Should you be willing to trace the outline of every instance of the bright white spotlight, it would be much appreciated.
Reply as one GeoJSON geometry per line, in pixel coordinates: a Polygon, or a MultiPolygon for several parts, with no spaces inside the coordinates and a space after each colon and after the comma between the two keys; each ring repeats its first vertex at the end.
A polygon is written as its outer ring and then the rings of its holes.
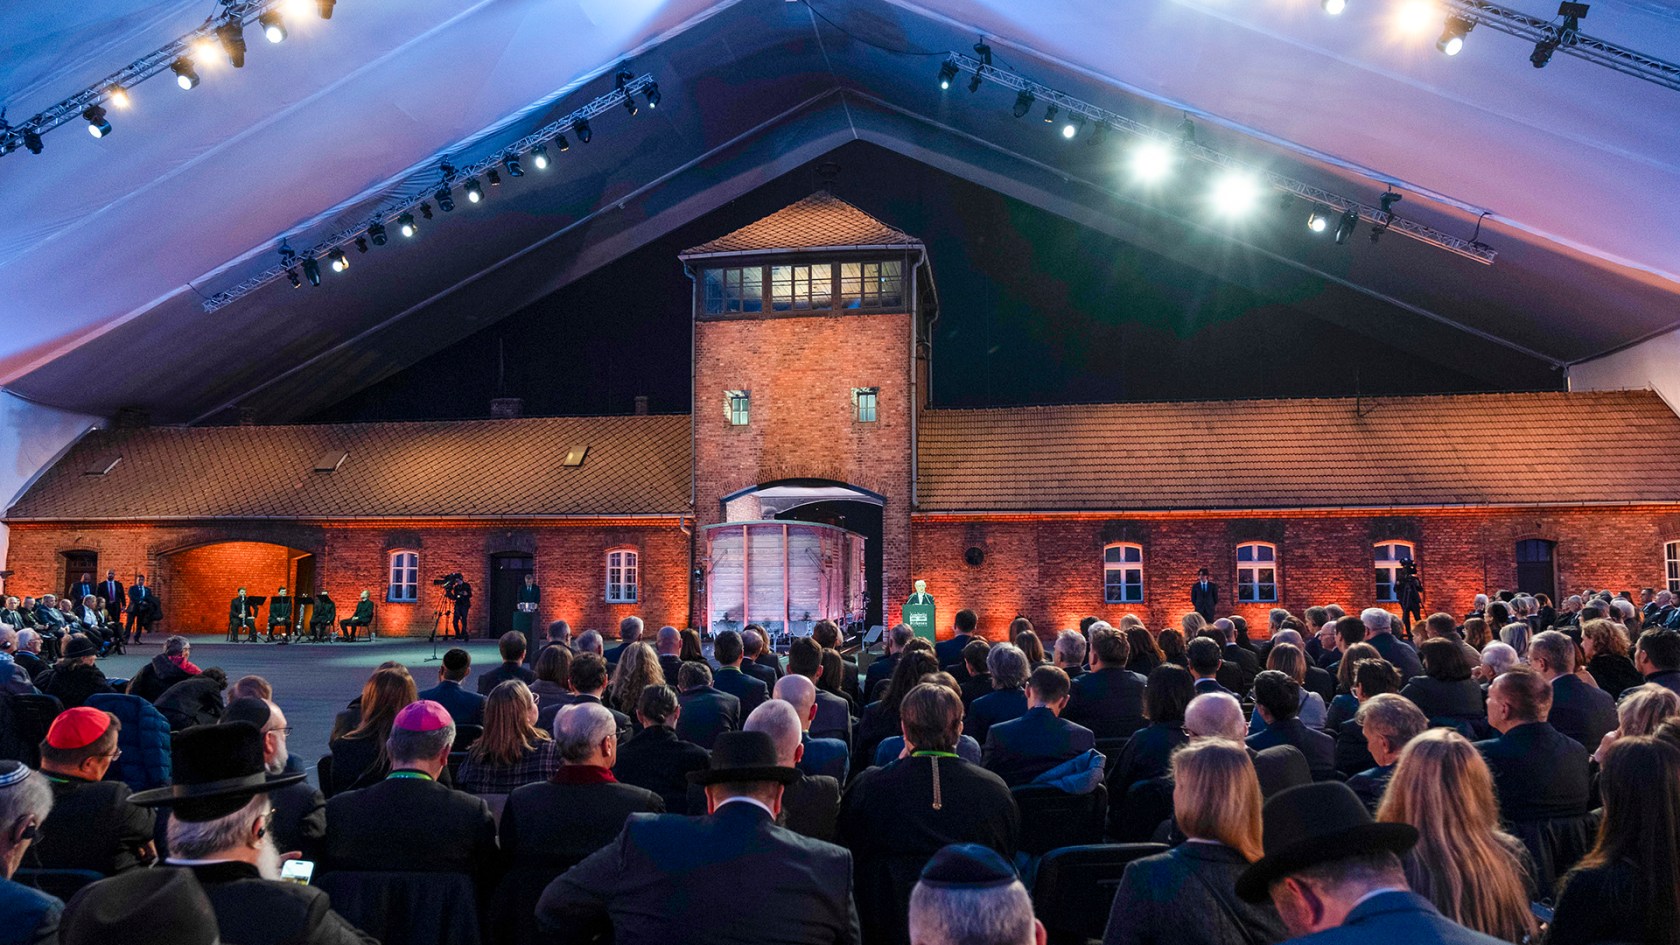
{"type": "Polygon", "coordinates": [[[1439,22],[1440,9],[1434,0],[1406,0],[1395,8],[1393,23],[1396,31],[1406,38],[1424,37],[1433,30],[1435,23],[1439,22]]]}
{"type": "Polygon", "coordinates": [[[1322,0],[1321,6],[1328,15],[1339,15],[1344,12],[1346,5],[1346,0],[1322,0]]]}
{"type": "Polygon", "coordinates": [[[1172,151],[1166,144],[1156,141],[1144,141],[1133,149],[1130,158],[1130,168],[1133,178],[1139,182],[1148,184],[1161,181],[1171,172],[1174,156],[1172,151]]]}
{"type": "Polygon", "coordinates": [[[1261,185],[1253,175],[1239,171],[1228,171],[1215,182],[1212,194],[1213,207],[1221,216],[1239,217],[1251,212],[1261,196],[1261,185]]]}

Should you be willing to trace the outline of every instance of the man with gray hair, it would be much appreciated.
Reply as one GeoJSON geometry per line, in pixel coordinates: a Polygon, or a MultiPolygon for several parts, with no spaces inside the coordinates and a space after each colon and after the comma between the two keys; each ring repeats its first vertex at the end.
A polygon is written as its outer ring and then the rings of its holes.
{"type": "Polygon", "coordinates": [[[610,843],[633,813],[663,814],[666,808],[658,793],[617,781],[611,770],[618,758],[618,727],[612,713],[598,703],[563,705],[554,721],[554,734],[562,764],[549,780],[520,786],[509,795],[499,826],[501,850],[515,868],[563,870],[610,843]]]}
{"type": "Polygon", "coordinates": [[[1053,663],[1067,674],[1071,681],[1084,673],[1084,665],[1088,649],[1088,643],[1085,636],[1077,631],[1065,630],[1057,635],[1053,647],[1053,663]]]}
{"type": "MultiPolygon", "coordinates": [[[[1228,692],[1198,694],[1185,709],[1184,730],[1192,738],[1221,738],[1243,745],[1247,736],[1247,720],[1237,699],[1228,692]]],[[[1263,796],[1268,797],[1286,788],[1312,782],[1312,774],[1305,755],[1293,745],[1275,745],[1258,751],[1245,745],[1259,781],[1263,796]]]]}
{"type": "Polygon", "coordinates": [[[991,676],[993,691],[975,700],[969,708],[964,721],[964,731],[984,746],[991,725],[1016,719],[1026,714],[1028,708],[1025,686],[1031,668],[1023,651],[1011,643],[1001,643],[992,647],[987,656],[987,666],[991,676]]]}
{"type": "Polygon", "coordinates": [[[835,738],[810,738],[809,730],[818,713],[817,691],[815,683],[807,677],[797,673],[791,673],[776,682],[773,698],[789,704],[801,724],[801,757],[796,766],[807,775],[828,775],[841,784],[845,784],[849,773],[849,748],[845,741],[835,738]]]}
{"type": "Polygon", "coordinates": [[[577,653],[589,652],[604,658],[604,641],[602,635],[597,631],[591,629],[585,631],[575,639],[575,649],[577,653]]]}
{"type": "Polygon", "coordinates": [[[616,665],[621,654],[628,646],[639,641],[644,629],[644,623],[641,617],[632,615],[621,619],[619,626],[619,643],[602,654],[610,665],[616,665]]]}
{"type": "MultiPolygon", "coordinates": [[[[785,786],[782,801],[782,817],[777,821],[791,831],[816,839],[836,843],[837,833],[836,825],[843,781],[831,776],[810,774],[802,763],[806,756],[805,726],[794,706],[777,698],[763,703],[749,715],[743,730],[768,734],[776,746],[777,764],[799,769],[800,777],[785,786]]],[[[691,808],[695,807],[692,787],[690,793],[691,808]]],[[[782,681],[804,678],[788,675],[782,681]]]]}
{"type": "Polygon", "coordinates": [[[1615,698],[1577,672],[1575,643],[1566,635],[1552,629],[1538,634],[1530,641],[1528,654],[1531,667],[1552,685],[1552,702],[1546,721],[1560,732],[1594,752],[1607,732],[1617,729],[1619,723],[1615,698]]]}
{"type": "Polygon", "coordinates": [[[0,691],[14,695],[32,695],[37,693],[32,676],[26,667],[16,662],[17,634],[9,625],[0,624],[0,691]]]}
{"type": "Polygon", "coordinates": [[[32,843],[40,824],[45,821],[53,806],[53,795],[45,777],[17,761],[0,760],[0,877],[0,916],[6,917],[6,940],[21,943],[56,943],[63,903],[53,896],[11,880],[32,843]]]}
{"type": "Polygon", "coordinates": [[[33,678],[38,678],[51,667],[40,655],[43,644],[43,640],[39,632],[31,628],[26,628],[18,632],[16,649],[13,655],[16,662],[27,670],[33,678]]]}
{"type": "Polygon", "coordinates": [[[1354,717],[1362,732],[1375,766],[1350,777],[1347,784],[1371,812],[1375,813],[1405,745],[1429,727],[1428,717],[1409,699],[1394,693],[1383,693],[1372,696],[1361,704],[1354,717]]]}
{"type": "Polygon", "coordinates": [[[1045,927],[1035,918],[1031,898],[1011,865],[998,852],[979,844],[952,844],[940,850],[927,864],[911,894],[909,908],[909,939],[912,945],[1044,945],[1047,939],[1045,927]]]}
{"type": "Polygon", "coordinates": [[[1361,612],[1360,619],[1366,629],[1366,642],[1376,648],[1381,656],[1395,666],[1404,680],[1423,675],[1423,669],[1415,650],[1393,634],[1394,618],[1385,608],[1371,607],[1361,612]]]}

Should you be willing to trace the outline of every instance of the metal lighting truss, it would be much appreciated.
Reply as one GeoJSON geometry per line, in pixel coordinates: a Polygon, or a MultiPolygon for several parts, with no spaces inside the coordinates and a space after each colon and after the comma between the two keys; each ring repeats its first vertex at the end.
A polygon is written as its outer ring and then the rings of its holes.
{"type": "Polygon", "coordinates": [[[1443,0],[1443,6],[1450,13],[1471,22],[1535,43],[1553,43],[1556,50],[1680,92],[1680,65],[1629,49],[1546,20],[1484,0],[1443,0]]]}
{"type": "Polygon", "coordinates": [[[1343,213],[1354,210],[1359,217],[1385,231],[1399,234],[1437,247],[1485,265],[1492,265],[1496,256],[1495,250],[1477,241],[1459,238],[1414,221],[1404,219],[1376,207],[1360,203],[1277,173],[1257,169],[1229,156],[1127,117],[1103,109],[1049,87],[959,53],[952,53],[949,58],[959,69],[1010,89],[1029,92],[1036,102],[1053,104],[1063,111],[1138,137],[1173,147],[1178,153],[1214,166],[1248,173],[1274,190],[1291,193],[1309,202],[1343,213]]]}
{"type": "Polygon", "coordinates": [[[81,119],[84,109],[107,100],[113,87],[121,87],[131,93],[135,86],[153,76],[168,70],[177,59],[184,57],[191,59],[198,51],[198,46],[206,40],[221,48],[217,27],[236,21],[246,26],[272,9],[280,7],[286,0],[224,0],[221,11],[192,32],[133,62],[97,83],[53,105],[19,124],[8,124],[0,119],[0,156],[22,148],[24,132],[42,134],[67,122],[81,119]]]}
{"type": "Polygon", "coordinates": [[[365,236],[371,223],[382,223],[416,209],[439,189],[453,189],[461,183],[500,167],[505,156],[521,154],[552,141],[568,131],[574,131],[578,122],[593,119],[623,105],[628,98],[644,92],[655,83],[651,74],[644,74],[607,93],[471,165],[453,169],[453,173],[433,181],[432,170],[416,176],[400,186],[404,192],[415,191],[416,195],[381,209],[367,222],[341,230],[286,259],[292,260],[269,268],[205,299],[201,304],[205,312],[214,312],[270,282],[281,278],[304,257],[322,261],[330,251],[351,245],[358,236],[365,236]]]}

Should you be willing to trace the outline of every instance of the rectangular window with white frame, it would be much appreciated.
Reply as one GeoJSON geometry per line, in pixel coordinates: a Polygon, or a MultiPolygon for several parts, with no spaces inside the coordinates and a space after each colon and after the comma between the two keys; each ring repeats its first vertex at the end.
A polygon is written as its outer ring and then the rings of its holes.
{"type": "Polygon", "coordinates": [[[1409,541],[1384,541],[1373,545],[1373,553],[1376,599],[1380,603],[1398,602],[1397,590],[1403,571],[1403,561],[1414,560],[1415,546],[1409,541]]]}
{"type": "Polygon", "coordinates": [[[1676,594],[1680,594],[1680,541],[1672,541],[1665,544],[1665,564],[1666,586],[1668,590],[1676,594]]]}
{"type": "Polygon", "coordinates": [[[853,388],[852,395],[854,410],[854,417],[857,422],[875,423],[877,419],[878,396],[879,390],[873,386],[864,388],[853,388]]]}
{"type": "Polygon", "coordinates": [[[1246,542],[1236,547],[1238,601],[1246,603],[1271,603],[1278,601],[1278,572],[1277,549],[1274,544],[1263,542],[1246,542]]]}
{"type": "Polygon", "coordinates": [[[606,571],[606,600],[610,603],[633,603],[638,600],[639,584],[639,574],[638,553],[631,550],[616,550],[608,553],[606,571]]]}
{"type": "Polygon", "coordinates": [[[418,553],[413,551],[392,551],[389,556],[389,574],[387,600],[391,602],[410,603],[418,601],[418,553]]]}
{"type": "Polygon", "coordinates": [[[1110,604],[1122,604],[1141,603],[1143,599],[1143,566],[1141,545],[1133,543],[1113,543],[1105,546],[1103,553],[1104,585],[1104,602],[1110,604]]]}
{"type": "Polygon", "coordinates": [[[750,391],[744,390],[727,390],[724,397],[724,406],[727,423],[732,426],[747,426],[750,421],[750,391]]]}

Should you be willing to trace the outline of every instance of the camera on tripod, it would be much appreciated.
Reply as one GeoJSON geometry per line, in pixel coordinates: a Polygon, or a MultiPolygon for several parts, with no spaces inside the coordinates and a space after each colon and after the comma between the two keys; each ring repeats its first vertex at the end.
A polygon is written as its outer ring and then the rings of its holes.
{"type": "Polygon", "coordinates": [[[454,572],[435,579],[431,583],[435,586],[443,588],[446,594],[452,592],[457,584],[463,581],[465,576],[460,572],[454,572]]]}

